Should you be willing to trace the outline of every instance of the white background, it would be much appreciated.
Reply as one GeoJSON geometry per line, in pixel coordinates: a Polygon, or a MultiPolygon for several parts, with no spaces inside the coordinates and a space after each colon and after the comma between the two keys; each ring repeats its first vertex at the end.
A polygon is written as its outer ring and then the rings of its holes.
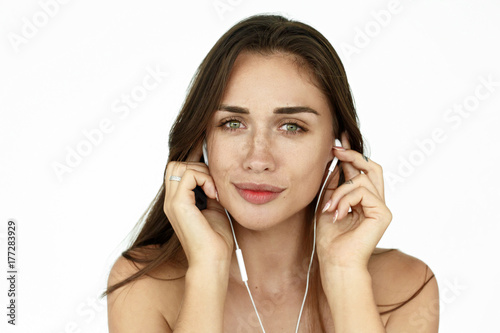
{"type": "Polygon", "coordinates": [[[97,298],[104,289],[110,267],[127,244],[127,236],[160,187],[167,156],[168,133],[194,71],[216,40],[237,21],[253,14],[267,12],[280,13],[314,26],[330,40],[344,63],[357,106],[361,128],[371,152],[371,158],[385,168],[387,202],[395,217],[379,246],[395,248],[424,260],[437,275],[441,296],[441,332],[500,332],[498,320],[500,296],[498,202],[499,196],[498,162],[500,87],[500,22],[498,1],[410,1],[268,1],[260,0],[152,1],[41,0],[37,1],[3,1],[0,5],[0,240],[1,244],[0,323],[1,332],[107,332],[106,302],[97,298]],[[17,327],[7,326],[6,226],[9,219],[17,221],[17,327]],[[123,96],[139,92],[149,69],[169,74],[158,77],[160,82],[128,114],[115,112],[120,105],[124,111],[123,96]],[[65,164],[69,151],[79,147],[89,153],[58,177],[53,164],[65,164]],[[106,118],[112,129],[91,145],[83,132],[92,132],[106,118]]]}

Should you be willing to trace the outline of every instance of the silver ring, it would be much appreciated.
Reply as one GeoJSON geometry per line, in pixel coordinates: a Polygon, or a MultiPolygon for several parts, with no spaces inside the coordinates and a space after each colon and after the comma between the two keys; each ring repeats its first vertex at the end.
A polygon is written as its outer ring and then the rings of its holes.
{"type": "Polygon", "coordinates": [[[181,177],[177,176],[170,176],[169,179],[171,181],[176,181],[180,182],[181,181],[181,177]]]}

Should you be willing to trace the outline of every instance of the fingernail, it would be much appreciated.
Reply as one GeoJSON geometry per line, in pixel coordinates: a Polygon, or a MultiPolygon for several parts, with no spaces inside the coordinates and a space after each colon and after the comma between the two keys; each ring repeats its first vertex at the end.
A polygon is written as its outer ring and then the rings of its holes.
{"type": "Polygon", "coordinates": [[[331,200],[329,200],[325,205],[322,211],[323,214],[331,205],[331,200]]]}
{"type": "Polygon", "coordinates": [[[215,195],[216,193],[216,199],[218,203],[219,201],[219,199],[217,189],[216,191],[215,195]]]}
{"type": "Polygon", "coordinates": [[[336,210],[335,213],[334,218],[332,223],[335,223],[337,221],[338,215],[338,210],[336,210]]]}
{"type": "Polygon", "coordinates": [[[333,149],[340,151],[345,151],[346,149],[342,147],[337,146],[333,146],[333,149]]]}

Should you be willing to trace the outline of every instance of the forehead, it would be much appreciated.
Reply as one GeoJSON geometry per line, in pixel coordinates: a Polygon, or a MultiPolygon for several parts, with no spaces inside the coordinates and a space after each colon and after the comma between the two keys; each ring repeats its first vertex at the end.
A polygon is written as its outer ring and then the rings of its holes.
{"type": "Polygon", "coordinates": [[[321,113],[331,113],[327,98],[318,87],[316,80],[307,66],[298,58],[294,55],[283,53],[277,53],[266,55],[250,52],[242,52],[237,58],[233,66],[222,100],[222,104],[236,105],[244,107],[270,109],[287,106],[306,106],[314,109],[321,113]]]}

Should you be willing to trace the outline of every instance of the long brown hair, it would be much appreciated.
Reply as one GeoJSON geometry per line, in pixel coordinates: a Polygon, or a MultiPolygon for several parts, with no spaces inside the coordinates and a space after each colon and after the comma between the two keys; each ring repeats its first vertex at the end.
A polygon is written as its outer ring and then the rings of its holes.
{"type": "MultiPolygon", "coordinates": [[[[332,126],[335,137],[339,137],[342,132],[347,132],[352,149],[363,154],[363,139],[359,129],[356,111],[344,68],[337,53],[327,39],[311,26],[276,15],[256,15],[248,18],[236,24],[219,39],[203,60],[191,82],[189,90],[181,110],[171,130],[169,140],[169,161],[185,161],[190,152],[201,143],[212,115],[220,104],[233,65],[238,55],[243,51],[257,52],[262,54],[285,53],[295,55],[301,65],[305,66],[314,76],[319,89],[323,92],[329,102],[333,120],[332,126]]],[[[108,288],[103,294],[104,296],[150,272],[163,263],[174,261],[182,247],[174,231],[163,210],[165,194],[164,182],[147,211],[141,218],[144,225],[130,247],[121,254],[131,262],[146,264],[143,268],[124,280],[108,288]],[[156,245],[155,249],[149,249],[146,256],[142,250],[149,245],[156,245]]],[[[314,274],[312,287],[313,291],[308,300],[309,313],[314,314],[313,323],[319,322],[323,332],[324,328],[318,310],[318,296],[322,289],[319,274],[314,274]]],[[[344,182],[344,174],[340,171],[339,184],[344,182]]]]}

